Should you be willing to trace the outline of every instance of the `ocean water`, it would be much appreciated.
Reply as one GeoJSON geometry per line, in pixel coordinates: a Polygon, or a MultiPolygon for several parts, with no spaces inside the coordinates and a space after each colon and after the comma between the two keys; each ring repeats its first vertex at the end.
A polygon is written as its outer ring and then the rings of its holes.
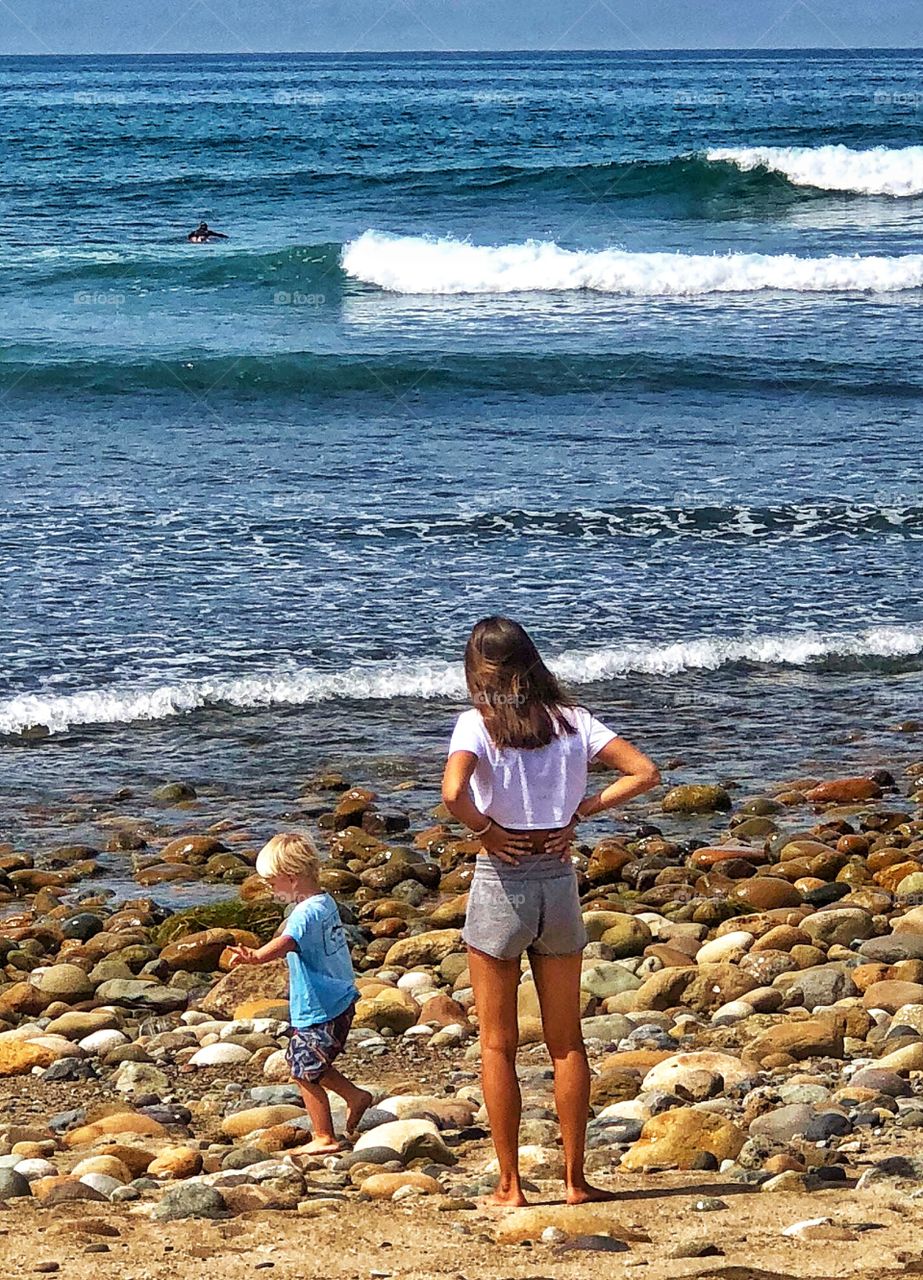
{"type": "Polygon", "coordinates": [[[495,610],[520,618],[580,699],[662,760],[681,758],[671,778],[734,776],[747,788],[792,772],[877,767],[920,755],[920,739],[900,726],[923,713],[921,402],[923,395],[923,111],[919,53],[821,53],[322,56],[0,59],[0,749],[5,835],[51,826],[67,798],[183,776],[254,821],[275,822],[312,768],[332,761],[369,780],[433,777],[464,691],[459,658],[472,621],[495,610]],[[184,236],[203,217],[230,239],[190,246],[184,236]]]}

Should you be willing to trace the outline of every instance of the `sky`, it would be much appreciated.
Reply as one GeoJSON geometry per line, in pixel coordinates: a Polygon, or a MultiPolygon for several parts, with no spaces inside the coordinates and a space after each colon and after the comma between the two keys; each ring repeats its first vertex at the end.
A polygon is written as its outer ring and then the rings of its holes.
{"type": "Polygon", "coordinates": [[[726,48],[873,47],[923,47],[923,0],[0,0],[0,54],[445,50],[726,48]]]}

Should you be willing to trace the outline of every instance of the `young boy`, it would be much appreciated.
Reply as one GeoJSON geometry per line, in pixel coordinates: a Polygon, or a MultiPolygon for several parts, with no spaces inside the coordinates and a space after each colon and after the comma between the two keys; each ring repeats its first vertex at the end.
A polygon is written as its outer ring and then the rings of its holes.
{"type": "Polygon", "coordinates": [[[342,1149],[334,1130],[326,1089],[339,1094],[347,1104],[346,1132],[354,1131],[373,1096],[353,1083],[331,1065],[344,1048],[358,996],[350,954],[335,901],[319,887],[318,853],[308,836],[287,832],[272,838],[259,853],[255,868],[277,897],[298,903],[285,922],[283,932],[258,949],[240,946],[232,948],[231,966],[267,963],[285,957],[289,971],[289,997],[292,1037],[285,1056],[311,1121],[314,1137],[304,1150],[316,1153],[332,1153],[342,1149]]]}

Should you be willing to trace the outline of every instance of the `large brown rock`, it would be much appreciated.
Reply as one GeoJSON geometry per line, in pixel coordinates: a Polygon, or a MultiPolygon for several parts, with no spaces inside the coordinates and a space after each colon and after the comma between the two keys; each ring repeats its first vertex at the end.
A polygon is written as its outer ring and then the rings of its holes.
{"type": "Polygon", "coordinates": [[[162,1149],[147,1168],[148,1175],[160,1179],[183,1179],[197,1175],[202,1170],[202,1155],[197,1151],[185,1146],[173,1146],[162,1149]]]}
{"type": "Polygon", "coordinates": [[[257,966],[241,966],[222,977],[198,1005],[202,1011],[223,1018],[232,1018],[239,1005],[256,1000],[279,1001],[286,1000],[288,995],[288,973],[286,963],[280,962],[257,966]]]}
{"type": "Polygon", "coordinates": [[[40,1015],[51,1002],[52,997],[42,992],[34,984],[27,982],[16,982],[0,992],[0,1020],[12,1020],[21,1017],[34,1017],[40,1015]]]}
{"type": "Polygon", "coordinates": [[[876,982],[866,988],[863,995],[863,1005],[869,1009],[881,1009],[893,1014],[904,1005],[917,1005],[923,1003],[923,985],[915,983],[896,980],[885,980],[876,982]]]}
{"type": "Polygon", "coordinates": [[[419,1015],[419,1009],[416,1003],[408,993],[395,988],[386,988],[370,998],[362,997],[357,1001],[354,1021],[357,1028],[368,1028],[380,1031],[387,1029],[399,1035],[416,1023],[419,1015]]]}
{"type": "Polygon", "coordinates": [[[51,1065],[57,1055],[52,1049],[24,1041],[0,1041],[0,1078],[4,1078],[28,1074],[35,1067],[45,1068],[51,1065]]]}
{"type": "Polygon", "coordinates": [[[64,1144],[69,1148],[91,1144],[111,1134],[125,1135],[130,1134],[151,1137],[164,1137],[167,1130],[157,1121],[139,1112],[121,1111],[102,1117],[95,1121],[76,1128],[65,1135],[64,1144]]]}
{"type": "Polygon", "coordinates": [[[641,1136],[622,1158],[622,1166],[628,1169],[667,1168],[691,1169],[695,1167],[702,1153],[710,1153],[716,1160],[735,1159],[746,1141],[746,1133],[731,1121],[715,1113],[688,1107],[670,1109],[652,1117],[644,1125],[641,1136]]]}
{"type": "Polygon", "coordinates": [[[872,916],[869,912],[855,908],[835,908],[821,911],[808,916],[802,921],[800,929],[809,935],[812,941],[819,944],[829,945],[838,944],[847,946],[856,939],[864,940],[870,937],[874,931],[872,916]]]}
{"type": "Polygon", "coordinates": [[[232,1138],[241,1138],[261,1130],[268,1129],[287,1123],[295,1119],[304,1118],[305,1113],[302,1108],[287,1104],[278,1104],[253,1108],[234,1113],[224,1119],[221,1128],[223,1133],[232,1138]]]}
{"type": "Polygon", "coordinates": [[[623,867],[633,859],[633,855],[618,841],[608,838],[600,841],[594,848],[588,863],[585,874],[588,881],[592,885],[617,882],[623,867]]]}
{"type": "Polygon", "coordinates": [[[384,967],[389,969],[394,967],[411,968],[422,965],[437,965],[454,951],[459,951],[463,948],[460,931],[456,927],[415,934],[394,943],[385,955],[384,967]]]}
{"type": "Polygon", "coordinates": [[[646,1242],[649,1237],[621,1223],[616,1215],[621,1211],[618,1205],[589,1203],[581,1205],[541,1204],[506,1211],[498,1222],[496,1238],[499,1243],[517,1244],[527,1240],[539,1242],[545,1229],[553,1228],[571,1237],[601,1235],[628,1242],[646,1242]]]}
{"type": "Polygon", "coordinates": [[[859,776],[835,779],[820,783],[806,792],[806,799],[813,804],[829,803],[846,804],[859,802],[880,797],[882,793],[879,785],[870,777],[859,776]]]}
{"type": "Polygon", "coordinates": [[[231,930],[220,928],[212,928],[200,932],[187,934],[162,949],[161,958],[173,971],[180,970],[199,973],[207,973],[217,970],[220,957],[224,949],[235,944],[235,935],[231,930]]]}
{"type": "Polygon", "coordinates": [[[163,862],[180,862],[194,864],[204,863],[212,854],[227,852],[227,847],[215,836],[199,835],[178,838],[168,843],[160,852],[160,857],[163,862]]]}
{"type": "Polygon", "coordinates": [[[652,975],[633,994],[632,1009],[639,1011],[661,1011],[676,1007],[682,1003],[685,991],[696,976],[698,971],[696,966],[665,968],[652,975]]]}
{"type": "Polygon", "coordinates": [[[787,881],[778,876],[753,876],[743,881],[736,886],[731,895],[732,900],[746,905],[758,911],[767,911],[799,906],[802,901],[800,893],[787,881]]]}
{"type": "Polygon", "coordinates": [[[668,791],[662,802],[662,811],[691,814],[730,810],[732,806],[730,795],[722,786],[711,784],[683,784],[675,787],[668,791]]]}
{"type": "Polygon", "coordinates": [[[396,1192],[408,1186],[420,1194],[441,1194],[443,1189],[436,1179],[418,1170],[406,1170],[399,1172],[387,1172],[374,1174],[364,1179],[360,1185],[360,1191],[374,1200],[390,1200],[396,1192]]]}
{"type": "Polygon", "coordinates": [[[467,1025],[468,1019],[467,1012],[464,1006],[443,993],[437,993],[426,1000],[421,1007],[418,1019],[419,1024],[435,1024],[438,1028],[456,1024],[467,1025]]]}
{"type": "Polygon", "coordinates": [[[33,980],[43,994],[54,1000],[61,1000],[67,1003],[77,1003],[92,997],[94,990],[94,985],[86,972],[77,965],[63,963],[53,965],[34,975],[33,980]]]}
{"type": "Polygon", "coordinates": [[[783,1023],[769,1028],[747,1047],[742,1055],[745,1062],[752,1062],[758,1065],[765,1059],[782,1055],[791,1060],[800,1061],[816,1057],[843,1058],[845,1021],[842,1015],[832,1014],[783,1023]]]}

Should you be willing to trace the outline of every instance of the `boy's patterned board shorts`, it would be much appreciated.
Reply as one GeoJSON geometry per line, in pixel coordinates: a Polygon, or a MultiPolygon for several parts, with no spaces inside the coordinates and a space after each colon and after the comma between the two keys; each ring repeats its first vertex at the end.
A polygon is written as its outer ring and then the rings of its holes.
{"type": "Polygon", "coordinates": [[[286,1059],[294,1079],[317,1083],[343,1051],[353,1020],[356,1006],[355,1002],[333,1020],[303,1028],[293,1028],[290,1042],[286,1052],[286,1059]]]}

